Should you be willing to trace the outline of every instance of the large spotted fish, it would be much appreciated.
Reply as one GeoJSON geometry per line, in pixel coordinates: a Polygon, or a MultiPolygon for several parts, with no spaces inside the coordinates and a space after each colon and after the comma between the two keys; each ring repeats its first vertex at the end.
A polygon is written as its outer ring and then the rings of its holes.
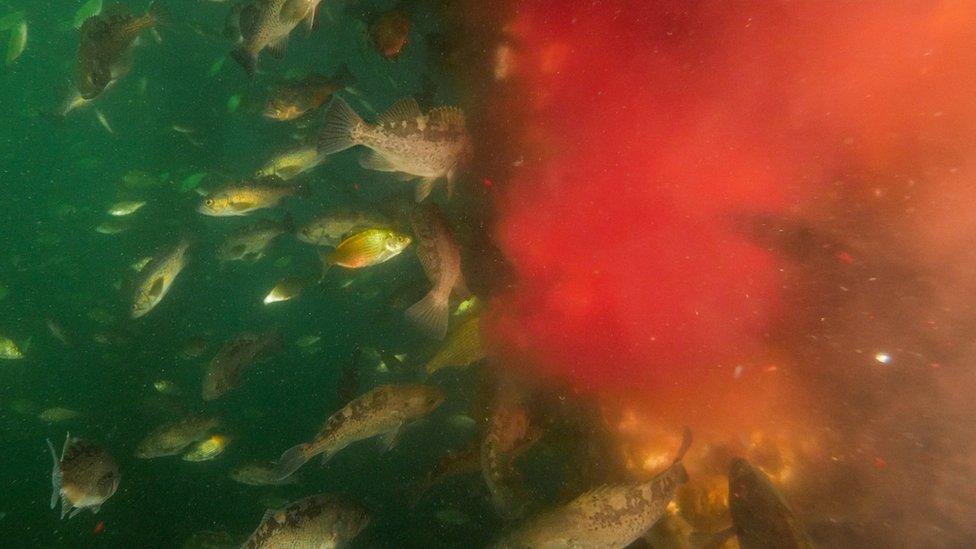
{"type": "Polygon", "coordinates": [[[323,461],[327,461],[338,452],[355,442],[382,435],[386,449],[394,446],[403,427],[435,410],[444,400],[444,392],[434,387],[417,384],[401,385],[382,385],[353,400],[331,416],[312,440],[293,447],[283,453],[276,466],[276,478],[283,479],[288,477],[314,456],[323,454],[323,461]]]}
{"type": "Polygon", "coordinates": [[[318,145],[322,154],[333,154],[357,145],[362,145],[370,149],[369,153],[360,159],[361,166],[372,170],[397,173],[400,178],[406,180],[421,178],[415,193],[417,203],[423,200],[430,194],[435,180],[447,178],[449,193],[459,169],[471,154],[471,141],[466,130],[465,115],[457,107],[440,107],[423,114],[414,98],[406,98],[397,102],[378,118],[375,124],[366,123],[342,98],[336,96],[325,116],[325,121],[318,145]]]}
{"type": "Polygon", "coordinates": [[[686,429],[682,446],[674,463],[666,470],[647,482],[605,485],[584,493],[567,504],[531,518],[495,546],[501,548],[531,548],[618,549],[627,546],[635,541],[663,516],[668,505],[674,498],[679,487],[687,481],[687,473],[680,461],[692,441],[690,433],[686,429]]]}
{"type": "Polygon", "coordinates": [[[432,287],[426,296],[406,310],[406,317],[431,337],[442,339],[446,336],[449,314],[449,299],[453,291],[464,297],[468,293],[461,273],[459,247],[454,238],[449,223],[436,205],[429,204],[418,207],[411,219],[414,234],[417,240],[416,253],[432,287]]]}
{"type": "Polygon", "coordinates": [[[93,442],[77,438],[72,438],[69,434],[66,438],[60,459],[50,439],[47,441],[53,460],[51,509],[55,508],[59,497],[62,503],[61,519],[70,512],[70,518],[85,509],[91,509],[93,513],[97,513],[102,505],[117,491],[120,479],[117,462],[105,449],[93,442]]]}
{"type": "Polygon", "coordinates": [[[82,24],[80,31],[80,39],[76,57],[76,86],[82,100],[92,100],[103,92],[107,86],[122,76],[129,68],[129,52],[134,41],[143,30],[153,27],[158,20],[153,7],[142,16],[133,16],[124,5],[116,4],[107,9],[102,14],[91,17],[82,24]]]}
{"type": "Polygon", "coordinates": [[[274,57],[281,57],[284,53],[290,33],[304,20],[310,30],[314,22],[315,12],[321,0],[253,0],[241,8],[238,14],[238,19],[241,41],[240,45],[232,53],[233,58],[240,63],[250,75],[255,74],[259,53],[267,48],[274,57]]]}
{"type": "Polygon", "coordinates": [[[293,548],[333,548],[346,546],[368,525],[369,517],[365,509],[358,505],[344,501],[334,496],[321,494],[311,496],[292,503],[281,509],[270,509],[266,511],[259,526],[241,547],[247,549],[293,548]]]}

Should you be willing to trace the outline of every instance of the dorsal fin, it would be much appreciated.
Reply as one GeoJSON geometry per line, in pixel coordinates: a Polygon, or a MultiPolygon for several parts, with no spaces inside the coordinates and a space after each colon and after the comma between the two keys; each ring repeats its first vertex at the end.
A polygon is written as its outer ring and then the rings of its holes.
{"type": "Polygon", "coordinates": [[[439,107],[431,110],[428,114],[430,125],[443,125],[452,128],[463,128],[465,124],[465,116],[461,109],[454,107],[439,107]]]}
{"type": "Polygon", "coordinates": [[[414,121],[422,115],[418,104],[413,97],[407,97],[398,101],[394,104],[385,112],[378,117],[377,123],[384,126],[394,126],[399,124],[404,121],[414,121]]]}

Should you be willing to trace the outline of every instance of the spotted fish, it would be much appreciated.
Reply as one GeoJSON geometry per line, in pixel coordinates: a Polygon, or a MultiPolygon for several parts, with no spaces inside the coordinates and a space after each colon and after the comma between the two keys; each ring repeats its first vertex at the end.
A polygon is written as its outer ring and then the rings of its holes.
{"type": "Polygon", "coordinates": [[[410,218],[417,242],[416,253],[432,287],[426,296],[405,311],[406,317],[430,336],[439,339],[443,339],[447,330],[449,314],[449,299],[453,291],[464,297],[468,293],[461,273],[460,260],[460,250],[453,236],[449,223],[436,205],[429,204],[418,207],[410,218]]]}
{"type": "Polygon", "coordinates": [[[107,9],[101,14],[89,18],[81,25],[79,45],[76,56],[76,86],[83,100],[92,100],[103,92],[109,85],[127,72],[129,63],[126,58],[136,38],[142,31],[155,26],[157,19],[154,9],[139,17],[132,15],[124,5],[116,4],[107,9]]]}
{"type": "Polygon", "coordinates": [[[281,509],[270,509],[266,511],[258,527],[241,547],[245,549],[296,548],[305,547],[332,548],[345,546],[355,538],[369,523],[368,512],[360,506],[331,495],[320,494],[311,496],[289,504],[281,509]]]}
{"type": "Polygon", "coordinates": [[[70,512],[69,519],[84,509],[91,509],[93,513],[97,513],[102,505],[117,491],[120,479],[117,462],[105,449],[93,442],[77,438],[72,438],[69,433],[66,438],[60,459],[51,441],[46,440],[54,462],[52,473],[52,482],[53,488],[50,507],[54,509],[60,497],[62,504],[61,519],[70,512]]]}
{"type": "Polygon", "coordinates": [[[281,334],[274,331],[261,335],[243,334],[225,343],[211,362],[205,375],[202,387],[202,396],[205,401],[212,401],[227,392],[241,386],[245,370],[256,360],[266,355],[281,344],[281,334]]]}
{"type": "Polygon", "coordinates": [[[421,178],[414,195],[419,203],[431,193],[434,182],[442,178],[447,178],[449,193],[459,169],[471,154],[471,142],[467,132],[463,111],[455,107],[440,107],[423,114],[414,98],[403,98],[379,117],[374,125],[367,123],[340,97],[335,97],[325,117],[325,122],[319,138],[319,150],[324,154],[333,154],[357,145],[366,146],[371,151],[360,159],[361,166],[372,170],[397,173],[402,180],[421,178]]]}
{"type": "Polygon", "coordinates": [[[283,57],[289,36],[299,23],[305,21],[310,30],[313,24],[316,10],[321,0],[252,0],[241,8],[237,16],[241,42],[231,55],[251,75],[255,74],[259,53],[267,48],[274,57],[283,57]]]}
{"type": "Polygon", "coordinates": [[[687,473],[680,461],[692,442],[690,432],[686,429],[682,446],[674,463],[666,470],[648,482],[605,485],[584,493],[565,505],[533,517],[495,545],[500,548],[555,548],[594,549],[618,549],[627,546],[635,541],[663,516],[667,506],[674,498],[679,487],[687,481],[687,473]]]}
{"type": "Polygon", "coordinates": [[[488,486],[492,502],[499,515],[508,520],[520,518],[525,510],[526,498],[520,489],[518,473],[514,467],[511,453],[521,442],[531,437],[531,427],[528,411],[522,402],[521,393],[502,383],[492,403],[485,432],[480,448],[479,460],[483,478],[488,486]]]}
{"type": "Polygon", "coordinates": [[[314,456],[322,453],[324,463],[337,453],[354,442],[382,435],[385,448],[393,447],[405,425],[426,415],[438,407],[444,400],[444,393],[435,387],[416,384],[401,385],[382,385],[355,399],[329,417],[317,435],[310,441],[293,447],[283,453],[276,466],[276,478],[283,479],[288,477],[314,456]]]}

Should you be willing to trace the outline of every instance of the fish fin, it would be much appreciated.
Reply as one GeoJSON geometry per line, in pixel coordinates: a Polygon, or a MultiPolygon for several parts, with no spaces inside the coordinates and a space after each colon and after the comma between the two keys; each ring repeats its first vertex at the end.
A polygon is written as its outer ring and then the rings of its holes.
{"type": "Polygon", "coordinates": [[[406,97],[396,102],[386,111],[377,117],[377,123],[384,126],[395,126],[405,121],[413,121],[422,116],[419,105],[413,97],[406,97]]]}
{"type": "Polygon", "coordinates": [[[277,172],[284,179],[290,179],[295,176],[301,173],[301,166],[286,166],[286,167],[278,169],[277,172]]]}
{"type": "Polygon", "coordinates": [[[386,433],[380,437],[380,445],[383,452],[391,451],[399,442],[403,429],[403,424],[401,423],[393,430],[386,433]]]}
{"type": "Polygon", "coordinates": [[[418,327],[431,337],[442,340],[446,334],[448,322],[448,299],[439,295],[432,289],[425,297],[407,309],[405,315],[418,327]]]}
{"type": "Polygon", "coordinates": [[[452,290],[453,295],[459,299],[464,300],[470,298],[472,294],[466,283],[463,273],[459,273],[452,290]]]}
{"type": "Polygon", "coordinates": [[[335,452],[331,451],[327,451],[322,454],[322,457],[320,465],[324,468],[334,456],[335,452]]]}
{"type": "Polygon", "coordinates": [[[316,20],[315,18],[318,7],[317,3],[313,4],[313,5],[304,19],[304,24],[308,33],[312,32],[314,28],[316,20]]]}
{"type": "Polygon", "coordinates": [[[359,159],[360,166],[365,169],[384,172],[393,172],[398,171],[398,168],[386,157],[377,151],[371,150],[359,159]]]}
{"type": "Polygon", "coordinates": [[[462,129],[465,125],[465,117],[463,111],[456,107],[439,107],[431,110],[428,114],[430,124],[444,125],[450,128],[462,129]]]}
{"type": "Polygon", "coordinates": [[[692,443],[692,435],[691,431],[689,427],[685,426],[682,437],[682,443],[679,449],[676,457],[673,464],[676,464],[680,462],[690,447],[692,443]]]}
{"type": "Polygon", "coordinates": [[[457,178],[457,166],[455,165],[448,171],[446,175],[447,183],[447,193],[448,199],[453,197],[455,183],[457,178]]]}
{"type": "Polygon", "coordinates": [[[249,53],[245,48],[241,47],[231,51],[231,57],[241,65],[249,76],[253,78],[256,72],[257,58],[249,53]]]}
{"type": "MultiPolygon", "coordinates": [[[[80,507],[76,507],[74,508],[73,508],[68,516],[69,520],[79,514],[84,508],[80,507]]],[[[66,500],[65,502],[66,506],[71,504],[68,504],[66,500]]],[[[62,518],[64,513],[63,511],[62,518]]]]}
{"type": "Polygon", "coordinates": [[[318,141],[318,150],[323,154],[330,155],[349,148],[358,144],[351,136],[352,130],[364,123],[361,117],[352,109],[347,102],[340,97],[335,97],[326,113],[323,128],[318,141]]]}
{"type": "Polygon", "coordinates": [[[278,59],[282,59],[284,56],[287,48],[288,42],[288,36],[285,36],[276,42],[267,46],[269,53],[272,57],[278,59]]]}
{"type": "Polygon", "coordinates": [[[423,178],[417,185],[415,192],[415,201],[419,203],[426,199],[429,196],[433,189],[434,184],[436,180],[435,178],[423,178]]]}
{"type": "Polygon", "coordinates": [[[403,172],[397,172],[395,175],[398,181],[406,182],[411,181],[417,178],[415,175],[403,172]]]}
{"type": "Polygon", "coordinates": [[[53,445],[49,439],[47,439],[47,444],[53,459],[52,480],[52,492],[50,508],[54,509],[60,496],[62,481],[62,474],[60,468],[60,460],[53,445]]]}
{"type": "Polygon", "coordinates": [[[89,507],[93,514],[98,514],[98,511],[99,513],[101,507],[100,505],[96,505],[96,506],[89,507]]]}
{"type": "Polygon", "coordinates": [[[309,460],[311,456],[306,455],[309,445],[304,443],[291,447],[283,453],[274,467],[274,475],[275,479],[280,481],[287,478],[296,471],[309,460]]]}

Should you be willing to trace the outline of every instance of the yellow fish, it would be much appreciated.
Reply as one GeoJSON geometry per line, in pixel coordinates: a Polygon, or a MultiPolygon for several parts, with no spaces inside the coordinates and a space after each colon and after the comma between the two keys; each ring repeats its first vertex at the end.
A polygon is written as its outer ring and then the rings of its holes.
{"type": "Polygon", "coordinates": [[[337,265],[348,268],[361,268],[380,264],[396,256],[409,246],[412,240],[410,236],[385,229],[369,229],[350,236],[344,240],[332,252],[319,254],[327,268],[333,265],[337,265]]]}
{"type": "Polygon", "coordinates": [[[328,157],[319,153],[315,145],[304,145],[274,156],[268,163],[256,172],[256,176],[276,176],[285,181],[321,165],[328,157]]]}
{"type": "Polygon", "coordinates": [[[197,209],[202,214],[212,216],[243,216],[260,209],[276,207],[284,197],[294,195],[297,190],[293,187],[281,185],[281,179],[276,177],[266,177],[255,181],[229,185],[212,193],[201,202],[197,209]]]}
{"type": "Polygon", "coordinates": [[[485,353],[482,342],[479,315],[472,315],[452,330],[448,335],[444,344],[425,366],[425,371],[429,375],[443,368],[454,367],[463,368],[485,357],[485,353]]]}
{"type": "Polygon", "coordinates": [[[228,437],[220,435],[213,435],[191,447],[183,457],[183,461],[196,462],[212,460],[223,452],[229,442],[228,437]]]}
{"type": "Polygon", "coordinates": [[[173,282],[186,264],[186,252],[189,247],[189,241],[183,240],[171,251],[155,260],[141,271],[144,275],[138,285],[132,301],[131,310],[131,318],[140,318],[157,306],[168,292],[173,282]]]}
{"type": "Polygon", "coordinates": [[[6,337],[0,336],[0,359],[6,359],[10,360],[21,359],[24,357],[23,353],[14,341],[6,337]]]}

